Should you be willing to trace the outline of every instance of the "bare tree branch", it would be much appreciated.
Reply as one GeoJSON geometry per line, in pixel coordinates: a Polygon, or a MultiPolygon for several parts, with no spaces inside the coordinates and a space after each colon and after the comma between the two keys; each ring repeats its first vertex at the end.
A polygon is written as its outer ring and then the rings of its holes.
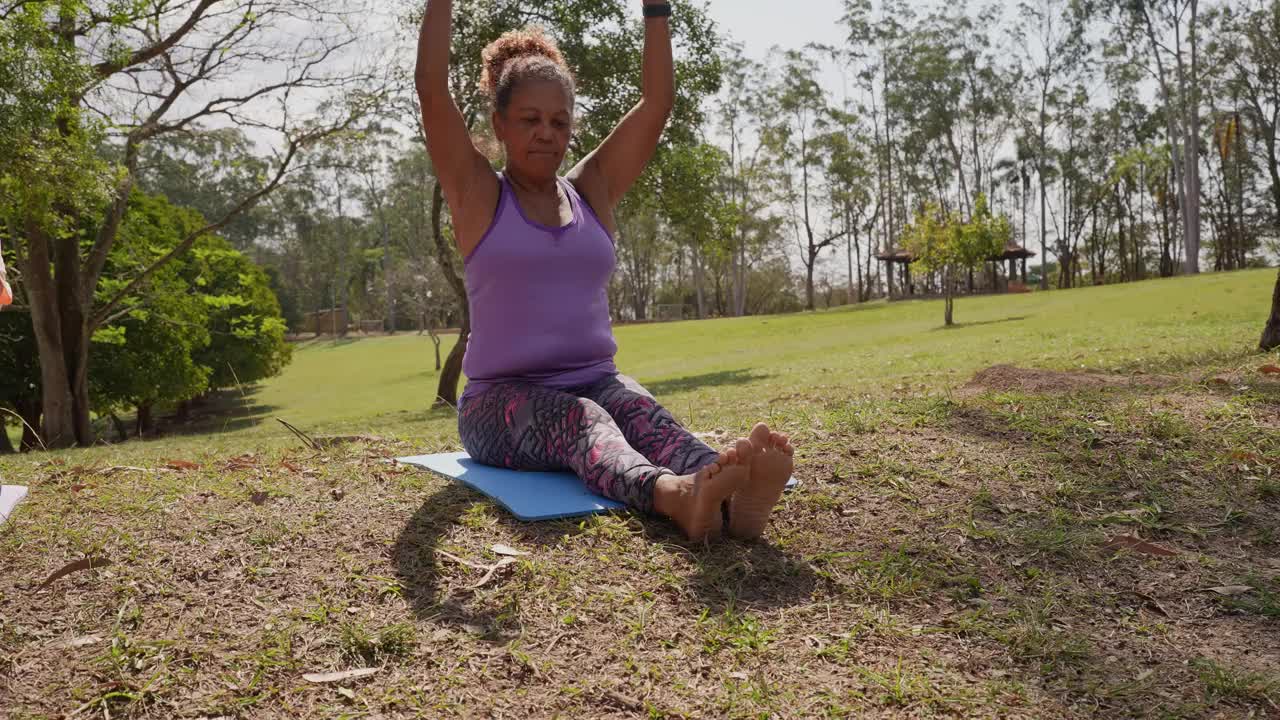
{"type": "MultiPolygon", "coordinates": [[[[200,21],[206,10],[216,4],[217,0],[200,0],[186,21],[173,32],[163,39],[153,45],[138,49],[122,60],[100,62],[93,68],[100,78],[106,78],[126,68],[146,63],[164,53],[172,47],[195,28],[200,21]]],[[[157,4],[157,14],[161,9],[163,4],[157,4]]]]}

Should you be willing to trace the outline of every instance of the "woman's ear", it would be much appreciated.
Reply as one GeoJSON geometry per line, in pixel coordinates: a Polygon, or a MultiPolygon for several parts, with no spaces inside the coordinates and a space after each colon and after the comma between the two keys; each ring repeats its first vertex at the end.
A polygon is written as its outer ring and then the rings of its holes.
{"type": "Polygon", "coordinates": [[[500,144],[505,144],[504,129],[504,122],[499,111],[495,110],[491,113],[490,123],[495,136],[500,144]]]}

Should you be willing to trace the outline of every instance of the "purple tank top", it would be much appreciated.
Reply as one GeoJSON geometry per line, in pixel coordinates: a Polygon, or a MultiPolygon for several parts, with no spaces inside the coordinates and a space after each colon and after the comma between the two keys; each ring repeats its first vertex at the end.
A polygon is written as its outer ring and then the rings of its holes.
{"type": "Polygon", "coordinates": [[[464,261],[472,328],[462,367],[468,381],[462,400],[472,398],[498,382],[530,382],[559,390],[591,384],[618,372],[614,362],[617,347],[612,333],[607,287],[617,261],[612,237],[569,181],[558,179],[572,207],[572,221],[563,227],[550,227],[528,219],[504,174],[500,181],[500,197],[494,220],[478,245],[464,261]]]}

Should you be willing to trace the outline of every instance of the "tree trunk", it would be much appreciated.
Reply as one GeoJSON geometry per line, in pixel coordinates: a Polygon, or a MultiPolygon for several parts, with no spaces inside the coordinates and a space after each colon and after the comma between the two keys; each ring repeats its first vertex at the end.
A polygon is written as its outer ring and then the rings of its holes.
{"type": "Polygon", "coordinates": [[[441,222],[442,222],[443,198],[441,186],[436,182],[433,192],[431,219],[437,260],[442,271],[459,300],[462,318],[458,340],[448,356],[441,373],[436,394],[435,404],[445,403],[456,408],[458,395],[458,384],[461,378],[463,358],[465,354],[470,331],[469,304],[464,280],[457,271],[455,261],[456,252],[442,233],[441,222]]]}
{"type": "Polygon", "coordinates": [[[807,308],[810,312],[815,310],[814,274],[816,263],[816,254],[812,250],[812,240],[810,243],[810,250],[806,267],[806,298],[807,308]]]}
{"type": "Polygon", "coordinates": [[[1270,315],[1260,341],[1259,348],[1263,351],[1270,351],[1280,346],[1280,274],[1278,274],[1276,283],[1273,292],[1270,315]]]}
{"type": "Polygon", "coordinates": [[[693,269],[693,276],[695,288],[697,307],[697,319],[704,319],[706,314],[705,305],[704,280],[704,273],[701,253],[696,244],[691,248],[693,269]]]}
{"type": "Polygon", "coordinates": [[[13,445],[4,422],[0,420],[0,455],[14,454],[16,451],[13,445]]]}
{"type": "Polygon", "coordinates": [[[50,239],[34,221],[29,221],[26,226],[29,251],[25,263],[23,280],[28,293],[41,372],[42,408],[44,418],[43,439],[48,448],[65,448],[76,444],[76,429],[75,408],[67,361],[67,354],[61,327],[62,317],[51,271],[50,239]]]}
{"type": "Polygon", "coordinates": [[[146,437],[152,434],[154,429],[154,424],[152,416],[153,405],[149,403],[145,403],[137,406],[136,424],[136,437],[146,437]]]}
{"type": "MultiPolygon", "coordinates": [[[[853,304],[855,300],[854,272],[853,247],[856,235],[857,234],[850,231],[848,220],[848,210],[846,207],[846,231],[850,233],[847,242],[848,284],[846,296],[846,304],[853,304]]],[[[860,263],[858,267],[860,273],[860,263]]],[[[859,287],[861,282],[859,277],[859,287]]]]}
{"type": "Polygon", "coordinates": [[[438,386],[434,405],[446,405],[456,408],[458,404],[458,386],[462,371],[462,366],[470,331],[469,314],[464,316],[461,326],[458,340],[445,361],[438,386]]]}
{"type": "Polygon", "coordinates": [[[382,218],[383,263],[382,267],[385,291],[385,298],[387,317],[387,333],[393,335],[397,332],[396,304],[390,270],[390,234],[388,225],[383,209],[379,203],[379,214],[382,218]]]}
{"type": "Polygon", "coordinates": [[[1200,273],[1199,258],[1200,248],[1201,184],[1199,168],[1200,117],[1199,112],[1199,68],[1197,22],[1198,0],[1190,0],[1189,38],[1190,46],[1190,58],[1189,79],[1185,75],[1180,53],[1178,71],[1183,103],[1185,143],[1185,181],[1186,185],[1185,240],[1186,254],[1184,267],[1188,274],[1200,273]]]}
{"type": "Polygon", "coordinates": [[[127,442],[129,438],[128,428],[115,412],[109,413],[109,418],[117,434],[117,442],[122,443],[127,442]]]}
{"type": "Polygon", "coordinates": [[[40,400],[35,398],[28,398],[17,403],[17,410],[23,421],[22,435],[19,446],[22,451],[32,451],[44,447],[36,429],[41,426],[42,409],[40,400]]]}
{"type": "Polygon", "coordinates": [[[944,294],[944,318],[946,327],[950,327],[954,325],[953,316],[953,291],[952,272],[949,267],[943,272],[944,294]]]}

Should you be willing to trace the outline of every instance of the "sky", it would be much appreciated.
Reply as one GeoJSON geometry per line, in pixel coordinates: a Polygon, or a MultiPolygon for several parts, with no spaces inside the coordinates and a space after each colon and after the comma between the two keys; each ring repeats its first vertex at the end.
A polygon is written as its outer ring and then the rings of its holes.
{"type": "Polygon", "coordinates": [[[839,0],[711,0],[708,4],[712,16],[721,27],[757,54],[776,44],[788,47],[797,47],[811,41],[835,43],[843,39],[846,31],[837,23],[843,12],[843,3],[839,0]]]}
{"type": "Polygon", "coordinates": [[[747,55],[758,59],[763,57],[773,45],[787,48],[798,48],[810,42],[842,44],[848,33],[838,22],[843,12],[843,2],[839,0],[710,0],[708,4],[710,14],[722,30],[744,45],[747,55]]]}

